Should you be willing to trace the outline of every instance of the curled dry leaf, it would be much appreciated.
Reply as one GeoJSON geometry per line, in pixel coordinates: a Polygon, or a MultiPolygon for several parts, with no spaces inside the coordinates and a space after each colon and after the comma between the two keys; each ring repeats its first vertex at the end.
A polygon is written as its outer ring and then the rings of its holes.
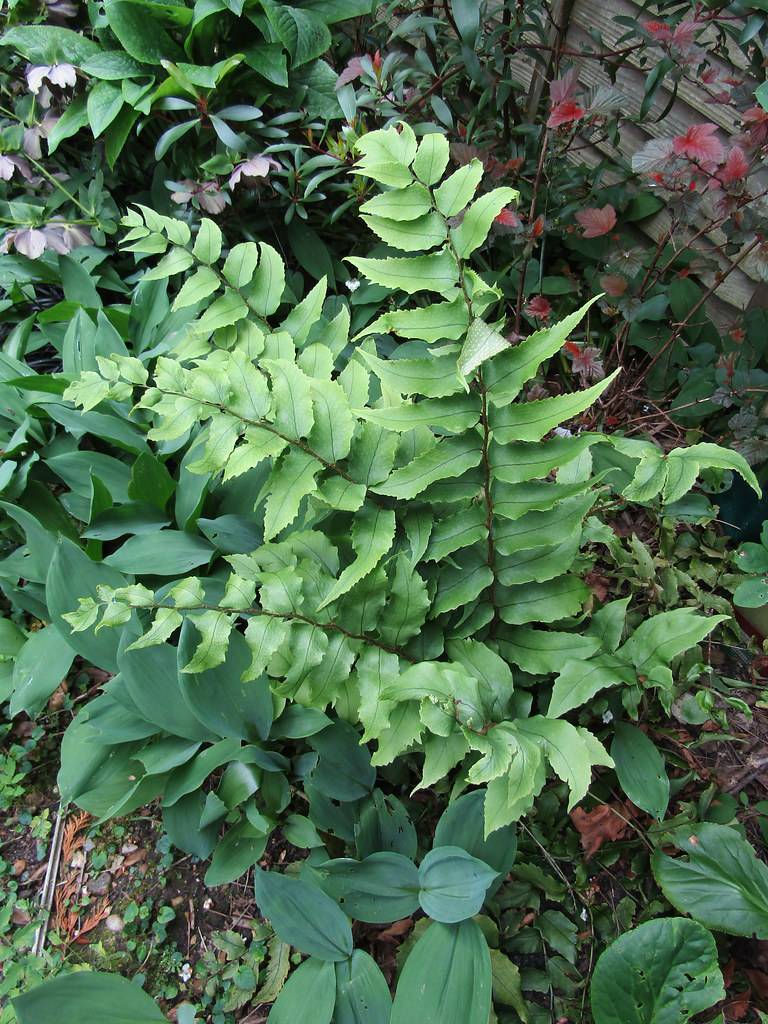
{"type": "Polygon", "coordinates": [[[618,840],[624,836],[628,827],[626,819],[631,816],[631,809],[626,805],[618,805],[603,804],[588,812],[577,806],[571,813],[571,818],[580,835],[583,849],[587,860],[595,855],[604,843],[618,840]]]}

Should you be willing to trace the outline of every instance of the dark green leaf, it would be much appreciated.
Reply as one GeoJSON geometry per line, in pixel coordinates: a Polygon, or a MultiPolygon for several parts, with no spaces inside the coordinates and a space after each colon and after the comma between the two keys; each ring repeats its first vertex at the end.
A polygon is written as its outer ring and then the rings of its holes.
{"type": "Polygon", "coordinates": [[[307,882],[286,877],[274,871],[266,872],[256,867],[254,874],[255,898],[261,912],[270,922],[283,941],[310,955],[331,962],[344,960],[352,955],[353,943],[349,920],[332,899],[318,888],[307,882]]]}
{"type": "Polygon", "coordinates": [[[615,940],[601,956],[595,968],[590,992],[595,1024],[676,1024],[706,1011],[725,995],[714,938],[700,924],[682,918],[667,918],[646,922],[615,940]]]}

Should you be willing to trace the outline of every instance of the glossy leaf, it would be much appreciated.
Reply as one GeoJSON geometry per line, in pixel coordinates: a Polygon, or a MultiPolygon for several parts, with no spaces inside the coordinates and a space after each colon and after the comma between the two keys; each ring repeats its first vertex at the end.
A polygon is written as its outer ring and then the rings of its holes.
{"type": "Polygon", "coordinates": [[[653,873],[665,896],[676,909],[689,914],[697,921],[709,928],[731,934],[768,938],[768,868],[757,856],[747,841],[732,828],[712,823],[704,823],[691,827],[687,836],[676,841],[683,855],[673,858],[657,850],[652,857],[653,873]]]}
{"type": "Polygon", "coordinates": [[[712,934],[695,922],[680,918],[664,918],[644,923],[616,939],[600,957],[595,968],[590,990],[590,995],[595,1024],[676,1024],[708,1010],[725,995],[722,976],[719,969],[717,949],[712,934]]]}
{"type": "Polygon", "coordinates": [[[663,818],[669,802],[670,786],[663,758],[654,743],[639,729],[627,723],[619,722],[614,725],[614,738],[610,749],[618,778],[623,790],[632,802],[654,816],[660,822],[663,818]]]}

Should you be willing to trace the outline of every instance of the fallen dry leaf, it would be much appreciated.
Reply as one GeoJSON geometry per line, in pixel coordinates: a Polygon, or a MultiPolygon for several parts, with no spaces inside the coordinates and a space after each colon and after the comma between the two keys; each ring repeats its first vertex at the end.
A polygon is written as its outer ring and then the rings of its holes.
{"type": "Polygon", "coordinates": [[[129,867],[134,865],[147,858],[147,849],[138,849],[126,855],[123,862],[125,867],[129,867]]]}
{"type": "Polygon", "coordinates": [[[624,819],[628,818],[627,808],[622,805],[615,806],[606,804],[602,804],[589,813],[578,807],[571,812],[571,818],[576,828],[580,834],[582,846],[587,859],[591,858],[601,848],[604,843],[614,841],[623,837],[627,829],[627,825],[624,819]]]}
{"type": "Polygon", "coordinates": [[[749,969],[745,968],[744,973],[748,979],[753,990],[763,1001],[768,1001],[768,974],[762,971],[754,969],[749,969]]]}
{"type": "Polygon", "coordinates": [[[377,937],[377,941],[382,941],[386,942],[395,940],[406,933],[412,927],[413,921],[412,916],[407,918],[397,921],[392,924],[386,929],[378,933],[377,937]]]}
{"type": "Polygon", "coordinates": [[[14,907],[11,917],[12,923],[19,926],[22,926],[30,923],[31,919],[30,914],[24,909],[20,907],[14,907]]]}
{"type": "Polygon", "coordinates": [[[723,1011],[726,1021],[741,1021],[746,1017],[749,1012],[751,1001],[751,988],[745,991],[731,996],[723,1006],[723,1011]]]}

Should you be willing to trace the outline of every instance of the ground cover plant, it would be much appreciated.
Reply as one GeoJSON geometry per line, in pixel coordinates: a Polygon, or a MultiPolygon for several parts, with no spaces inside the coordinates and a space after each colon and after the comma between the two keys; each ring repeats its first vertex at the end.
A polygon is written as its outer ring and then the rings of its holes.
{"type": "Polygon", "coordinates": [[[743,627],[761,636],[753,610],[764,604],[764,544],[729,545],[718,510],[735,478],[756,504],[761,472],[762,310],[752,310],[726,335],[704,316],[704,302],[745,258],[762,259],[762,111],[747,74],[759,66],[765,20],[742,9],[668,9],[594,49],[615,73],[629,57],[654,70],[634,113],[616,89],[588,90],[547,5],[505,5],[494,19],[475,3],[381,8],[359,3],[183,7],[110,0],[102,9],[52,5],[41,25],[18,3],[0,42],[12,56],[3,90],[3,416],[0,695],[9,712],[0,770],[0,872],[9,893],[0,907],[0,1021],[112,1020],[368,1022],[761,1019],[768,991],[768,872],[762,860],[768,805],[761,797],[766,691],[760,657],[745,672],[743,627]],[[707,123],[685,136],[663,122],[670,94],[692,79],[717,88],[713,101],[743,113],[743,134],[725,145],[707,123]],[[548,85],[531,108],[512,64],[516,51],[536,59],[548,85]],[[632,170],[621,158],[622,131],[660,121],[632,170]],[[744,53],[743,81],[715,81],[710,70],[730,45],[744,53]],[[568,158],[605,135],[618,147],[597,169],[568,158]],[[708,201],[725,243],[701,254],[696,233],[708,201]],[[649,249],[633,228],[663,207],[672,218],[649,249]],[[46,904],[45,865],[61,863],[59,883],[46,904]],[[711,286],[696,278],[726,256],[711,286]]]}
{"type": "MultiPolygon", "coordinates": [[[[350,258],[358,272],[393,294],[393,305],[351,340],[349,308],[327,298],[324,280],[284,316],[284,267],[273,247],[252,241],[227,248],[214,222],[203,218],[194,239],[185,224],[141,206],[124,217],[124,246],[149,265],[149,283],[176,278],[172,314],[188,311],[162,355],[129,356],[112,336],[78,336],[79,371],[70,376],[23,373],[11,384],[29,401],[72,413],[72,430],[123,438],[125,458],[72,447],[45,460],[67,487],[39,519],[32,507],[7,506],[27,538],[16,599],[51,623],[24,643],[10,684],[12,708],[35,710],[76,655],[114,675],[64,733],[58,784],[61,797],[101,821],[130,813],[160,795],[167,834],[184,852],[211,859],[206,884],[232,882],[263,856],[275,827],[314,849],[299,878],[257,871],[256,902],[281,941],[311,956],[276,998],[274,1020],[309,1011],[321,1021],[353,1012],[373,1021],[442,1013],[444,994],[455,990],[456,1020],[486,1020],[491,1009],[492,946],[475,917],[515,859],[514,823],[532,811],[551,771],[567,786],[569,810],[587,795],[594,767],[613,769],[627,798],[659,820],[666,812],[670,785],[652,741],[630,723],[615,725],[610,754],[594,730],[565,718],[607,688],[615,691],[606,719],[631,719],[649,698],[669,708],[677,692],[671,664],[706,638],[724,617],[680,606],[654,613],[627,597],[599,603],[585,581],[602,546],[621,559],[600,510],[615,500],[642,502],[673,518],[701,472],[736,471],[758,489],[744,458],[705,442],[665,453],[651,442],[558,428],[584,414],[613,380],[545,399],[519,400],[543,361],[560,350],[585,309],[513,346],[503,335],[502,291],[473,268],[471,258],[515,194],[504,186],[480,193],[481,162],[449,172],[445,137],[415,134],[405,123],[363,137],[356,171],[383,186],[362,208],[367,225],[401,255],[350,258]],[[411,917],[419,908],[428,922],[403,967],[392,1007],[386,980],[366,951],[354,951],[349,917],[380,925],[411,917]],[[427,853],[402,803],[377,786],[377,769],[396,773],[407,789],[452,785],[454,797],[427,853]],[[324,833],[352,846],[355,856],[327,860],[324,833]],[[386,332],[403,340],[390,354],[374,340],[386,332]],[[54,524],[75,520],[85,529],[57,537],[54,524]],[[296,791],[308,801],[307,814],[296,813],[296,791]]],[[[75,976],[40,987],[15,1002],[21,1019],[35,1019],[65,991],[73,1013],[117,981],[75,976]]],[[[712,824],[693,849],[689,872],[730,843],[764,890],[759,863],[738,834],[712,824]]],[[[675,907],[692,909],[682,862],[662,856],[655,865],[659,883],[675,907]]],[[[712,939],[673,920],[656,924],[684,958],[700,942],[712,972],[712,939]]],[[[753,931],[742,910],[727,918],[704,907],[696,915],[720,930],[753,931]]],[[[719,997],[717,971],[697,993],[703,1008],[719,997]]]]}

